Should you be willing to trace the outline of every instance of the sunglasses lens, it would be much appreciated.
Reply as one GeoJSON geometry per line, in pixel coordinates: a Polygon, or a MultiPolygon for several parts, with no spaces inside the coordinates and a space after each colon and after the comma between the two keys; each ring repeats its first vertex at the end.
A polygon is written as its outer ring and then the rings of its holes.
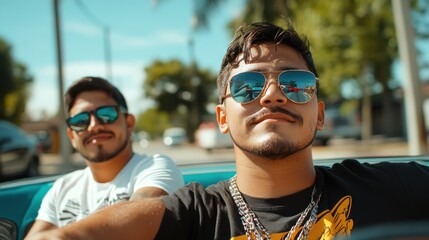
{"type": "Polygon", "coordinates": [[[84,112],[67,119],[67,122],[69,126],[72,130],[77,131],[77,132],[85,130],[88,126],[90,121],[90,118],[89,113],[84,112]]]}
{"type": "Polygon", "coordinates": [[[310,101],[316,89],[316,77],[311,72],[303,71],[292,70],[283,72],[279,76],[279,83],[284,93],[288,99],[296,103],[305,103],[310,101]]]}
{"type": "Polygon", "coordinates": [[[265,78],[263,74],[258,72],[244,72],[236,75],[231,78],[230,85],[230,91],[233,98],[236,102],[241,103],[247,103],[252,101],[258,97],[262,91],[265,83],[265,78]]]}
{"type": "Polygon", "coordinates": [[[101,124],[104,124],[111,123],[117,120],[119,115],[117,107],[113,106],[104,106],[106,107],[101,107],[94,111],[88,112],[83,112],[76,115],[72,117],[67,119],[67,123],[71,129],[77,132],[85,130],[89,125],[91,120],[90,119],[90,114],[95,113],[95,115],[98,120],[101,124]]]}
{"type": "Polygon", "coordinates": [[[118,116],[119,115],[116,107],[112,106],[105,106],[107,107],[102,107],[96,110],[95,113],[96,116],[99,121],[104,124],[109,123],[111,123],[117,120],[118,116]]]}

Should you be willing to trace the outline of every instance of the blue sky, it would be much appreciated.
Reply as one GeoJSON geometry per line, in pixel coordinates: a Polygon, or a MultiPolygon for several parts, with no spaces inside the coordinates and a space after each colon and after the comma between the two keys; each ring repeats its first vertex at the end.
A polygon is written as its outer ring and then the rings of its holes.
{"type": "MultiPolygon", "coordinates": [[[[106,70],[102,27],[99,22],[109,27],[111,31],[112,82],[124,92],[129,103],[131,112],[138,113],[152,104],[142,97],[142,83],[145,78],[143,68],[156,59],[166,60],[177,58],[187,63],[190,63],[189,41],[192,20],[193,0],[164,0],[154,6],[153,0],[126,0],[122,1],[106,0],[60,0],[60,8],[62,35],[64,74],[63,73],[65,89],[75,80],[87,75],[106,77],[106,70]]],[[[53,0],[0,0],[0,36],[12,46],[12,54],[15,60],[25,64],[34,79],[27,111],[32,116],[37,119],[41,118],[43,111],[52,116],[59,108],[59,99],[56,60],[53,0]]],[[[223,5],[212,13],[208,30],[199,30],[195,36],[195,57],[200,67],[208,68],[215,72],[219,70],[221,60],[231,39],[225,25],[242,11],[244,0],[225,1],[223,5]]]]}

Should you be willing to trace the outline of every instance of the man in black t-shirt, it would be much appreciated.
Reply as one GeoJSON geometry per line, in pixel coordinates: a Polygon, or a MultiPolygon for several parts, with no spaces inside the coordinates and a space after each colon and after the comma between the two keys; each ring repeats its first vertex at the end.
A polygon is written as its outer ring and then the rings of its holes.
{"type": "Polygon", "coordinates": [[[255,23],[238,30],[224,57],[217,83],[221,103],[216,107],[217,119],[221,133],[229,134],[233,140],[237,174],[232,178],[204,189],[200,184],[194,183],[178,190],[175,194],[158,199],[130,202],[106,208],[82,221],[33,239],[155,239],[327,239],[352,237],[355,231],[371,226],[388,223],[429,221],[429,168],[415,163],[394,163],[362,164],[355,160],[346,160],[331,167],[314,167],[312,156],[312,143],[316,132],[323,129],[324,119],[324,103],[317,98],[318,78],[307,41],[296,33],[291,26],[284,29],[269,23],[255,23]],[[244,83],[250,87],[263,86],[260,92],[249,97],[244,91],[237,91],[244,83]],[[306,97],[296,97],[295,91],[305,91],[306,97]]]}

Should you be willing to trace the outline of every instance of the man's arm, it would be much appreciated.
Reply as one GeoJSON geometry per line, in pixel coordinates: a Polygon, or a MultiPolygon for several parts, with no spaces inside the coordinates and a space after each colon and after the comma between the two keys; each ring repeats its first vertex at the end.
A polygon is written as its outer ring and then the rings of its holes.
{"type": "Polygon", "coordinates": [[[157,198],[150,198],[138,201],[129,201],[116,204],[105,208],[95,213],[80,221],[68,225],[59,229],[44,232],[30,236],[25,240],[62,240],[69,239],[96,240],[101,239],[106,240],[110,239],[149,240],[154,239],[158,231],[165,211],[165,207],[161,199],[157,198]]]}
{"type": "Polygon", "coordinates": [[[155,187],[143,187],[134,192],[131,197],[130,200],[135,200],[147,198],[155,198],[160,197],[166,195],[168,195],[168,193],[163,190],[163,189],[155,187]]]}
{"type": "Polygon", "coordinates": [[[27,237],[36,233],[49,230],[56,229],[57,229],[57,226],[51,223],[41,220],[36,220],[32,226],[30,230],[26,236],[27,237]]]}

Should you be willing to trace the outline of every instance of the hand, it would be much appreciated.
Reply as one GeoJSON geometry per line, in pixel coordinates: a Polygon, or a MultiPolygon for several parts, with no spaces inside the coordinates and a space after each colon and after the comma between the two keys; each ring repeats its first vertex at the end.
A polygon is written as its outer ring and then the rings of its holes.
{"type": "Polygon", "coordinates": [[[53,230],[52,230],[36,233],[34,234],[25,238],[24,240],[65,240],[67,239],[63,236],[62,232],[57,229],[53,230]]]}

